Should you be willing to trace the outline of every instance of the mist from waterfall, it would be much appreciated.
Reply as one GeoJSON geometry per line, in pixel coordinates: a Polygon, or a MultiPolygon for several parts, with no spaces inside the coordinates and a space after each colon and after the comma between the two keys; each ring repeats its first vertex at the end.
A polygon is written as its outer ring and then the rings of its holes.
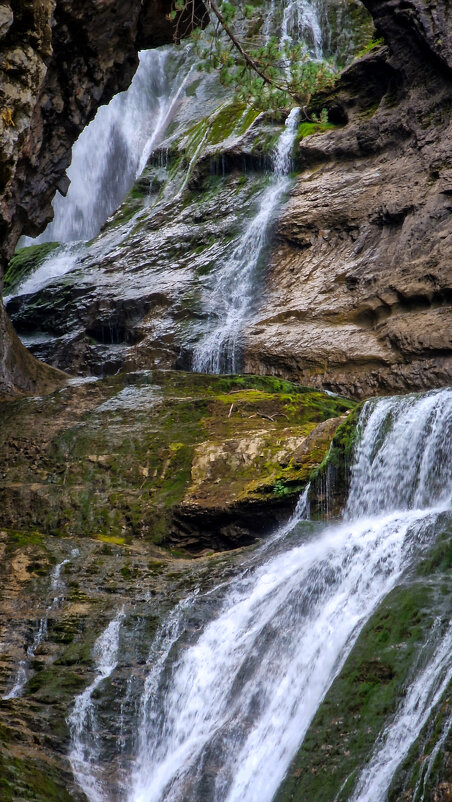
{"type": "Polygon", "coordinates": [[[57,194],[54,201],[55,218],[38,241],[70,242],[90,239],[96,235],[105,221],[117,208],[145,166],[150,154],[162,138],[180,99],[187,76],[187,50],[182,48],[178,51],[173,47],[165,47],[141,52],[139,66],[129,89],[115,96],[108,105],[100,107],[94,120],[82,133],[73,148],[72,163],[67,173],[71,182],[67,197],[57,194]]]}

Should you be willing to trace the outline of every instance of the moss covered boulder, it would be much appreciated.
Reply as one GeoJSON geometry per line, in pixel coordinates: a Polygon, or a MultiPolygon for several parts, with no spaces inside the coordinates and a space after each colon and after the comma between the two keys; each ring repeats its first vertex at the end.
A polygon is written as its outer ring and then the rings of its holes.
{"type": "Polygon", "coordinates": [[[2,404],[0,412],[2,420],[0,459],[0,527],[19,529],[37,529],[57,535],[107,535],[129,540],[142,536],[156,543],[177,544],[193,550],[218,549],[251,542],[288,515],[312,473],[324,460],[337,427],[354,402],[267,377],[218,377],[159,371],[113,377],[106,380],[71,383],[50,396],[2,404]]]}
{"type": "Polygon", "coordinates": [[[20,248],[16,252],[10,262],[4,277],[4,290],[8,293],[12,292],[17,289],[22,281],[42,264],[53,251],[58,247],[59,243],[53,242],[46,242],[41,244],[20,248]]]}

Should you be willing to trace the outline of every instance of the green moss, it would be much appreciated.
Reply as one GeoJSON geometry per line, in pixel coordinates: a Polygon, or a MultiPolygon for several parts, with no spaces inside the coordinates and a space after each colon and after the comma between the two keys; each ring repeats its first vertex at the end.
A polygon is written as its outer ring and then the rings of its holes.
{"type": "Polygon", "coordinates": [[[334,129],[338,127],[337,125],[329,122],[325,123],[317,122],[304,122],[299,125],[298,132],[298,142],[308,136],[322,133],[328,130],[334,129]]]}
{"type": "MultiPolygon", "coordinates": [[[[106,544],[121,545],[119,546],[125,545],[125,538],[115,535],[99,534],[95,535],[96,539],[106,544]]],[[[104,552],[105,553],[111,553],[109,552],[104,552]]]]}
{"type": "Polygon", "coordinates": [[[358,422],[362,407],[362,403],[355,406],[346,419],[338,428],[331,443],[330,449],[318,469],[313,472],[310,479],[311,483],[310,497],[311,507],[311,516],[316,517],[323,517],[327,511],[330,516],[339,515],[347,497],[354,449],[358,435],[358,422]]]}
{"type": "Polygon", "coordinates": [[[67,779],[58,776],[58,772],[51,761],[46,762],[34,759],[32,754],[26,758],[19,757],[2,746],[0,750],[0,797],[3,802],[15,802],[20,799],[29,802],[74,802],[76,797],[71,795],[67,788],[67,779]]]}
{"type": "MultiPolygon", "coordinates": [[[[98,383],[89,391],[97,396],[69,427],[67,418],[59,419],[61,399],[58,394],[39,403],[39,425],[34,434],[42,454],[38,466],[21,453],[6,466],[8,490],[1,490],[0,504],[12,514],[13,505],[6,499],[10,491],[14,496],[14,515],[20,514],[24,529],[32,520],[43,532],[94,537],[108,548],[125,545],[133,537],[145,537],[157,544],[164,543],[171,529],[173,516],[192,486],[192,468],[195,449],[207,442],[220,450],[226,440],[247,439],[262,432],[264,446],[249,465],[244,459],[235,472],[219,462],[215,469],[220,475],[206,479],[202,491],[209,505],[230,504],[235,499],[274,499],[296,493],[303,486],[313,468],[321,462],[329,446],[329,439],[316,442],[298,464],[292,458],[281,465],[279,455],[289,434],[301,441],[321,422],[341,415],[354,406],[352,402],[272,377],[252,376],[211,376],[155,371],[150,376],[134,375],[113,377],[98,383]],[[36,486],[36,469],[46,477],[35,493],[34,504],[17,505],[17,497],[31,485],[36,486]],[[137,391],[137,408],[133,409],[116,402],[124,388],[137,391]],[[114,408],[102,410],[108,400],[115,400],[114,408]],[[142,404],[149,384],[149,405],[142,404]],[[161,397],[154,397],[156,386],[161,397]]],[[[30,425],[36,426],[35,403],[15,405],[13,415],[4,415],[3,434],[8,437],[19,429],[30,431],[30,425]]]]}
{"type": "Polygon", "coordinates": [[[303,802],[307,799],[314,799],[318,802],[331,802],[349,799],[358,773],[369,757],[378,734],[401,701],[413,662],[430,629],[434,616],[435,594],[432,589],[415,583],[410,587],[398,588],[389,595],[363,630],[341,673],[333,683],[315,716],[297,756],[290,766],[287,777],[275,798],[275,802],[303,802]]]}
{"type": "Polygon", "coordinates": [[[49,242],[18,249],[9,264],[4,277],[4,290],[8,292],[15,290],[22,281],[38,267],[42,264],[52,251],[59,247],[59,243],[53,242],[49,242]]]}
{"type": "Polygon", "coordinates": [[[440,701],[431,711],[430,715],[419,736],[410,749],[406,758],[396,772],[388,792],[388,802],[398,802],[404,794],[407,798],[417,787],[418,793],[409,797],[415,802],[437,798],[439,788],[452,784],[452,766],[449,758],[452,747],[452,732],[450,725],[452,714],[452,683],[449,683],[440,701]],[[438,743],[441,738],[442,748],[438,743]],[[435,749],[437,755],[432,755],[435,749]]]}
{"type": "Polygon", "coordinates": [[[452,569],[452,523],[446,521],[444,525],[444,529],[438,538],[434,548],[430,550],[429,555],[417,565],[417,575],[427,577],[434,572],[450,572],[452,569]]]}
{"type": "Polygon", "coordinates": [[[370,41],[355,54],[355,59],[359,59],[361,58],[374,49],[384,44],[384,38],[379,38],[377,39],[373,39],[370,41]]]}

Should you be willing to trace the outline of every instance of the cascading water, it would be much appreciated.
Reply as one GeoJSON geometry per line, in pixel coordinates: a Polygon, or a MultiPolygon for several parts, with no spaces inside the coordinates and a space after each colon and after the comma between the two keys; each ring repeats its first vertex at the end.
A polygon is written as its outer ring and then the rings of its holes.
{"type": "MultiPolygon", "coordinates": [[[[431,640],[437,644],[433,654],[408,688],[404,699],[393,721],[383,734],[370,762],[364,769],[358,781],[357,789],[352,798],[352,802],[373,802],[377,799],[383,801],[396,770],[408,753],[411,746],[427,721],[430,713],[440,702],[452,679],[452,624],[448,627],[446,632],[442,633],[439,620],[433,630],[431,640]]],[[[426,650],[431,645],[427,641],[426,650]]]]}
{"type": "Polygon", "coordinates": [[[95,236],[107,218],[120,204],[137,177],[141,174],[151,153],[163,136],[189,77],[184,50],[177,52],[171,46],[140,53],[140,63],[129,90],[115,96],[108,106],[100,107],[94,120],[81,134],[73,149],[72,165],[67,172],[71,182],[67,197],[57,194],[54,203],[55,218],[38,241],[70,242],[90,239],[95,236]]]}
{"type": "MultiPolygon", "coordinates": [[[[273,540],[246,557],[236,577],[205,593],[192,593],[173,612],[154,639],[136,720],[135,755],[128,782],[123,782],[117,794],[107,796],[89,791],[89,784],[73,760],[77,778],[92,802],[115,798],[131,802],[270,802],[332,681],[339,672],[360,631],[380,602],[434,542],[436,520],[450,508],[452,484],[452,390],[441,390],[424,395],[367,402],[361,416],[359,444],[356,451],[350,494],[343,523],[316,527],[311,524],[285,526],[273,540]]],[[[384,733],[371,762],[373,795],[358,784],[356,799],[383,802],[386,787],[404,754],[402,749],[394,760],[394,751],[405,731],[415,737],[424,720],[424,710],[439,699],[452,670],[449,628],[440,643],[420,654],[418,672],[395,719],[392,739],[384,733]]],[[[75,747],[89,751],[94,723],[88,727],[86,710],[73,734],[75,747]]],[[[92,693],[91,686],[77,700],[70,721],[92,693]]],[[[105,659],[111,669],[115,660],[105,659]]]]}
{"type": "Polygon", "coordinates": [[[294,108],[288,117],[285,129],[280,137],[274,154],[272,180],[262,196],[258,212],[241,236],[230,257],[225,259],[224,265],[217,274],[214,287],[208,297],[208,319],[213,319],[213,326],[201,339],[194,349],[193,358],[193,369],[200,372],[215,373],[233,373],[239,370],[239,343],[240,333],[251,310],[257,287],[260,261],[275,214],[290,184],[289,176],[292,152],[298,126],[299,110],[294,108]]]}
{"type": "MultiPolygon", "coordinates": [[[[108,106],[100,107],[94,120],[82,133],[74,146],[72,160],[68,173],[71,183],[66,198],[57,193],[54,202],[54,219],[47,227],[44,233],[35,239],[23,238],[23,245],[54,241],[64,243],[49,255],[39,267],[16,288],[15,295],[24,295],[39,291],[52,281],[79,267],[88,255],[101,259],[105,249],[111,249],[128,234],[128,229],[111,233],[105,241],[96,241],[90,246],[84,242],[95,236],[107,219],[119,206],[137,178],[141,175],[152,152],[160,143],[183,97],[192,72],[191,57],[188,48],[165,47],[140,53],[140,64],[128,91],[116,95],[108,106]]],[[[8,302],[12,296],[3,299],[8,302]]]]}
{"type": "MultiPolygon", "coordinates": [[[[36,654],[37,649],[47,637],[48,623],[49,615],[64,602],[65,585],[61,578],[61,573],[64,566],[71,561],[67,558],[55,566],[51,573],[51,585],[50,587],[52,599],[47,608],[43,617],[39,619],[36,630],[34,634],[32,642],[28,647],[26,651],[26,657],[20,661],[13,687],[2,698],[6,700],[22,696],[26,685],[32,673],[31,668],[31,664],[36,654]]],[[[72,554],[73,557],[79,552],[75,549],[72,554]]]]}
{"type": "Polygon", "coordinates": [[[318,11],[315,3],[308,0],[288,0],[284,6],[281,29],[280,43],[283,48],[286,44],[290,46],[300,41],[305,41],[309,49],[314,57],[319,60],[323,58],[324,52],[322,31],[319,19],[318,11]]]}
{"type": "Polygon", "coordinates": [[[120,611],[97,640],[93,650],[96,663],[96,675],[93,681],[77,699],[68,720],[72,740],[69,757],[74,774],[79,784],[91,802],[102,802],[104,797],[101,784],[96,778],[93,767],[98,756],[97,749],[98,734],[95,719],[92,714],[92,698],[95,691],[112,673],[117,666],[121,623],[124,613],[120,611]],[[88,730],[90,735],[89,746],[86,745],[86,734],[88,730]]]}

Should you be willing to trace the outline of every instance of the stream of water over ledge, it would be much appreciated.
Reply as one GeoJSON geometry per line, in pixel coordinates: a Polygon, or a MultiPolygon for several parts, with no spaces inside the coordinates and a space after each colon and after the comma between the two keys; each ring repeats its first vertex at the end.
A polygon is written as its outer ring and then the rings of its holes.
{"type": "MultiPolygon", "coordinates": [[[[303,522],[307,504],[300,502],[297,518],[244,558],[231,577],[203,592],[194,587],[163,621],[149,645],[148,660],[139,672],[121,666],[121,643],[128,630],[127,617],[120,608],[94,646],[95,668],[91,685],[75,699],[68,721],[72,736],[70,758],[76,778],[91,802],[183,802],[271,802],[318,709],[365,625],[384,598],[397,586],[407,581],[411,571],[433,546],[440,516],[450,515],[452,487],[452,390],[367,402],[361,414],[349,497],[342,523],[325,525],[303,522]],[[106,702],[114,687],[121,694],[129,715],[122,718],[122,749],[111,745],[112,733],[119,723],[108,717],[109,747],[105,747],[106,702]]],[[[382,802],[396,771],[419,734],[433,706],[438,705],[452,678],[452,634],[448,620],[438,620],[420,650],[416,671],[390,726],[382,733],[349,799],[382,802]]]]}

